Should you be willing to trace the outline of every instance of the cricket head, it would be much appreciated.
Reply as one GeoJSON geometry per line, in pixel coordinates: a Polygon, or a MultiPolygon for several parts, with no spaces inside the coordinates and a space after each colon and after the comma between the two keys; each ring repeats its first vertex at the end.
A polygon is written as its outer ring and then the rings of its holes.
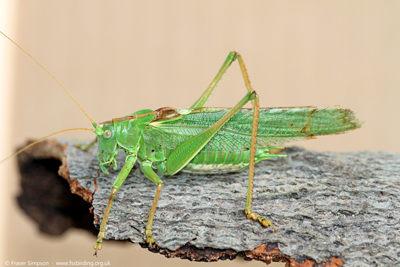
{"type": "Polygon", "coordinates": [[[151,110],[141,110],[125,117],[117,118],[98,124],[92,123],[95,129],[93,131],[97,136],[99,152],[98,159],[100,162],[100,168],[104,173],[109,174],[104,165],[113,166],[116,171],[117,167],[117,163],[116,158],[118,154],[118,148],[123,149],[127,155],[136,155],[140,147],[139,143],[145,126],[149,124],[155,118],[155,112],[151,110]]]}
{"type": "Polygon", "coordinates": [[[104,165],[114,166],[115,171],[117,168],[116,156],[118,155],[117,140],[113,124],[100,124],[92,123],[95,128],[93,132],[97,135],[98,146],[99,152],[98,158],[102,172],[108,174],[108,172],[104,165]]]}

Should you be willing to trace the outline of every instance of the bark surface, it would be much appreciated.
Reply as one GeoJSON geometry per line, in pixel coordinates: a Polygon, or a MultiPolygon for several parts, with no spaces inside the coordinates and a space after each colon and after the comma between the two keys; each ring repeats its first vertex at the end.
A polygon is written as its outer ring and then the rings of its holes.
{"type": "MultiPolygon", "coordinates": [[[[272,261],[286,261],[288,266],[343,266],[400,266],[400,154],[367,151],[344,153],[310,151],[295,147],[284,150],[288,158],[274,158],[258,163],[256,167],[254,186],[253,211],[272,221],[277,230],[273,232],[268,228],[263,228],[260,224],[245,218],[245,209],[248,171],[210,175],[192,174],[181,172],[173,176],[160,176],[164,183],[153,223],[153,236],[157,245],[152,251],[161,253],[169,257],[178,257],[202,261],[214,261],[220,259],[233,259],[238,255],[268,263],[272,261]]],[[[83,152],[73,146],[77,141],[50,140],[36,145],[19,156],[24,191],[18,200],[28,214],[34,215],[42,231],[54,234],[61,233],[70,227],[79,227],[94,231],[83,214],[92,218],[88,205],[64,196],[60,199],[60,193],[72,195],[63,191],[50,182],[40,182],[42,178],[64,181],[56,175],[56,166],[61,165],[58,173],[68,181],[71,192],[92,205],[91,211],[94,215],[94,223],[98,227],[107,203],[112,184],[118,173],[110,168],[110,175],[105,175],[99,169],[96,146],[88,152],[83,152]],[[50,192],[53,198],[44,197],[42,191],[50,192]],[[56,216],[49,216],[49,212],[55,212],[56,216]]],[[[155,185],[142,174],[136,164],[115,198],[108,222],[106,239],[129,240],[134,243],[144,244],[145,226],[156,189],[155,185]]],[[[118,158],[118,168],[124,165],[125,156],[122,150],[118,158]]]]}

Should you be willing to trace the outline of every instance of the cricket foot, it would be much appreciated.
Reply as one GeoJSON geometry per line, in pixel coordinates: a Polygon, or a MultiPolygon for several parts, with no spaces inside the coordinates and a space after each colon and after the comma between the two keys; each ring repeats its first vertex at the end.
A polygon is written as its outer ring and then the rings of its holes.
{"type": "Polygon", "coordinates": [[[97,257],[98,250],[101,250],[102,248],[102,241],[105,235],[105,232],[99,232],[97,241],[95,245],[93,247],[95,251],[94,255],[92,255],[97,257]]]}
{"type": "Polygon", "coordinates": [[[265,227],[271,227],[272,231],[274,232],[276,230],[273,226],[271,221],[267,220],[263,217],[262,217],[255,213],[251,212],[246,212],[246,217],[247,219],[251,219],[258,222],[265,227]]]}
{"type": "Polygon", "coordinates": [[[149,245],[149,247],[152,247],[155,243],[155,242],[152,236],[152,232],[151,229],[146,229],[146,233],[145,231],[146,237],[146,243],[150,244],[149,245]]]}

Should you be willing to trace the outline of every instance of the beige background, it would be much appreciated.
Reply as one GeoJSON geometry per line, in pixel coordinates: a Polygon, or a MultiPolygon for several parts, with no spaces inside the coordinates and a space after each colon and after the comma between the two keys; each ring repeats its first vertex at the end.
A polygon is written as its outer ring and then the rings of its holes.
{"type": "MultiPolygon", "coordinates": [[[[155,109],[164,106],[187,107],[195,101],[213,78],[230,50],[237,50],[243,55],[253,87],[258,91],[262,106],[341,105],[355,111],[360,120],[366,121],[362,129],[343,135],[325,137],[295,144],[314,150],[348,151],[365,150],[400,152],[400,65],[400,1],[198,1],[36,1],[10,1],[3,11],[8,19],[2,18],[0,28],[31,54],[67,87],[94,120],[98,122],[125,115],[144,108],[155,109]]],[[[1,159],[10,153],[28,138],[39,138],[61,129],[76,127],[91,127],[89,121],[54,81],[29,58],[0,35],[1,55],[2,124],[1,159]]],[[[177,259],[167,259],[128,243],[106,242],[99,258],[91,257],[95,237],[74,229],[60,237],[51,237],[40,234],[29,218],[19,211],[14,197],[19,191],[14,159],[1,165],[1,252],[0,267],[5,260],[46,261],[52,262],[65,260],[110,261],[113,266],[125,266],[129,263],[142,264],[205,265],[177,259]]],[[[227,73],[207,105],[231,107],[244,95],[245,91],[239,68],[235,62],[227,73]]],[[[240,259],[213,264],[260,266],[260,262],[246,262],[240,259]]],[[[59,137],[92,138],[91,132],[76,132],[65,133],[59,137]]]]}

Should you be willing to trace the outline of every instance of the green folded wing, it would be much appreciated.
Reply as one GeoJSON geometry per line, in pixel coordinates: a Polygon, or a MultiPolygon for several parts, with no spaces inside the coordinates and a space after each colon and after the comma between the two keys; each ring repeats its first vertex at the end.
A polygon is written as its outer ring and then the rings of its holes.
{"type": "MultiPolygon", "coordinates": [[[[315,107],[280,107],[276,108],[261,108],[260,110],[257,140],[257,147],[266,147],[310,138],[320,135],[327,135],[341,133],[359,128],[362,123],[356,119],[354,114],[351,110],[338,107],[319,108],[315,107]]],[[[148,141],[156,139],[169,149],[173,149],[182,142],[208,128],[215,123],[229,111],[229,109],[223,108],[209,108],[205,107],[192,110],[182,109],[178,111],[183,115],[172,120],[156,121],[149,124],[144,137],[148,141]]],[[[251,137],[253,113],[253,109],[241,109],[230,119],[210,141],[204,150],[217,148],[221,149],[241,149],[248,148],[251,137]]]]}

